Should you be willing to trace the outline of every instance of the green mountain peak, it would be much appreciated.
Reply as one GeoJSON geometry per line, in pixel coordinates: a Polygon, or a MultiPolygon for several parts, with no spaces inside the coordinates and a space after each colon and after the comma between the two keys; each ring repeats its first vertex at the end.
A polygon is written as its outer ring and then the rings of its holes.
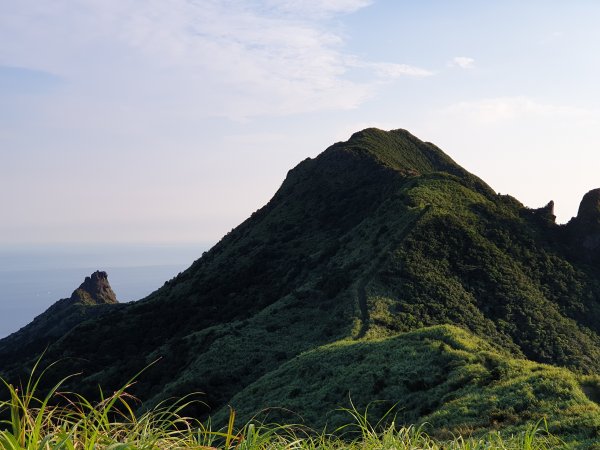
{"type": "Polygon", "coordinates": [[[439,171],[454,172],[462,172],[461,168],[452,159],[431,143],[424,142],[414,136],[408,131],[401,129],[386,131],[375,128],[367,128],[352,135],[348,141],[340,144],[342,147],[359,149],[370,153],[383,163],[396,170],[403,171],[416,175],[439,171]]]}

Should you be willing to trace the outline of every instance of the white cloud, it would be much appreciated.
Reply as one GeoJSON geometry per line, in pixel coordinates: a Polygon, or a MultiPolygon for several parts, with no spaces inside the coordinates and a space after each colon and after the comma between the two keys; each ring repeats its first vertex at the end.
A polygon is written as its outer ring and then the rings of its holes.
{"type": "Polygon", "coordinates": [[[474,123],[485,124],[491,124],[517,120],[529,117],[540,117],[544,118],[559,117],[575,117],[582,120],[591,118],[597,114],[595,112],[569,106],[563,106],[541,103],[535,101],[526,97],[501,97],[471,101],[459,102],[444,109],[442,114],[454,116],[460,116],[474,123]]]}
{"type": "Polygon", "coordinates": [[[452,59],[449,64],[450,67],[457,67],[463,69],[470,69],[474,68],[474,65],[475,61],[473,58],[462,56],[457,56],[452,59]]]}
{"type": "Polygon", "coordinates": [[[405,64],[382,62],[370,62],[359,59],[354,56],[349,56],[344,59],[346,67],[351,68],[362,69],[374,74],[378,79],[386,81],[396,79],[402,77],[413,77],[417,78],[426,77],[434,75],[432,71],[422,68],[405,64]]]}
{"type": "Polygon", "coordinates": [[[564,39],[568,35],[563,31],[559,30],[555,30],[555,31],[548,33],[545,34],[540,38],[538,43],[543,45],[554,44],[564,39]]]}
{"type": "Polygon", "coordinates": [[[370,63],[368,66],[374,69],[379,76],[386,78],[396,78],[405,76],[414,77],[426,77],[431,76],[435,73],[426,69],[421,68],[404,64],[386,63],[370,63]]]}
{"type": "Polygon", "coordinates": [[[372,3],[372,0],[268,0],[268,4],[279,11],[296,15],[294,16],[323,18],[335,14],[346,14],[354,12],[372,3]]]}
{"type": "Polygon", "coordinates": [[[288,114],[322,110],[355,108],[375,93],[381,78],[394,79],[403,76],[426,76],[432,74],[428,70],[397,63],[360,61],[343,51],[343,37],[328,25],[328,20],[336,15],[354,12],[370,4],[368,0],[257,0],[253,1],[231,0],[144,0],[54,0],[51,5],[35,0],[25,0],[10,4],[0,17],[0,63],[48,71],[66,77],[79,100],[69,100],[69,104],[89,104],[91,98],[99,98],[100,102],[141,105],[146,112],[159,105],[164,112],[181,111],[199,116],[222,116],[239,119],[262,114],[288,114]],[[357,82],[347,78],[347,72],[358,65],[369,72],[367,79],[357,82]]]}

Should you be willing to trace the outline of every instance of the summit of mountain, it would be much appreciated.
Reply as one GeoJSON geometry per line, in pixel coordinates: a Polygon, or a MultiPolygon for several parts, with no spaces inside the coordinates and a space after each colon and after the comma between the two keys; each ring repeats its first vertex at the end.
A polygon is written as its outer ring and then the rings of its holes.
{"type": "Polygon", "coordinates": [[[348,141],[335,144],[328,149],[324,154],[338,150],[353,151],[368,154],[375,158],[379,163],[408,176],[416,176],[436,172],[444,172],[480,184],[482,189],[493,193],[485,183],[468,172],[460,166],[434,144],[422,141],[406,130],[402,129],[386,131],[375,128],[367,128],[352,135],[348,141]]]}
{"type": "MultiPolygon", "coordinates": [[[[573,408],[571,422],[592,429],[587,415],[600,411],[594,401],[600,388],[600,269],[578,237],[575,225],[555,224],[553,202],[533,211],[511,196],[496,194],[486,183],[463,168],[433,144],[423,142],[405,130],[384,131],[371,128],[353,134],[348,141],[334,144],[315,158],[306,159],[291,170],[273,198],[183,272],[144,299],[126,305],[105,305],[106,315],[82,322],[59,337],[47,348],[46,360],[65,359],[55,371],[57,380],[66,374],[83,373],[70,387],[92,396],[100,383],[105,390],[118,389],[126,378],[158,359],[140,378],[134,393],[151,405],[170,397],[202,391],[213,412],[229,404],[249,414],[266,406],[292,407],[313,426],[322,426],[328,419],[326,412],[347,404],[348,392],[362,391],[358,408],[368,400],[402,401],[398,396],[411,394],[403,416],[408,422],[430,418],[443,427],[445,413],[452,430],[465,426],[515,425],[570,404],[573,408]],[[499,385],[513,392],[508,406],[502,404],[499,385]],[[415,364],[401,364],[396,358],[407,358],[415,364]],[[513,412],[503,416],[497,411],[505,407],[513,412]],[[308,414],[318,404],[323,411],[308,414]],[[279,392],[282,398],[273,398],[269,392],[279,392]],[[474,394],[483,406],[477,410],[474,394]]],[[[37,356],[35,349],[7,356],[0,340],[0,369],[5,379],[18,379],[37,356]]],[[[585,202],[582,218],[592,215],[594,196],[585,202]]],[[[197,415],[208,413],[198,406],[197,415]]],[[[20,349],[18,340],[10,348],[20,349]]]]}

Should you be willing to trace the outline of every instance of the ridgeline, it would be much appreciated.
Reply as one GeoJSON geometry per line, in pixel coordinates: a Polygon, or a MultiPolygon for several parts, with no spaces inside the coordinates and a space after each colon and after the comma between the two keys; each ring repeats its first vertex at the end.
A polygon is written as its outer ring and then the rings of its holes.
{"type": "MultiPolygon", "coordinates": [[[[221,414],[229,403],[245,418],[267,407],[286,408],[311,427],[335,426],[343,420],[335,410],[352,400],[359,410],[377,399],[371,410],[376,416],[398,403],[397,420],[406,423],[428,422],[438,435],[515,427],[547,417],[552,433],[589,443],[600,435],[600,264],[600,189],[585,195],[578,216],[565,225],[555,224],[552,204],[531,210],[510,196],[496,194],[485,182],[463,169],[437,147],[401,130],[366,129],[293,168],[270,202],[227,235],[185,271],[146,298],[134,303],[98,305],[82,297],[77,311],[95,311],[51,334],[38,323],[34,340],[23,330],[0,341],[0,371],[7,380],[19,380],[47,345],[45,361],[63,360],[48,376],[47,384],[67,374],[83,373],[69,383],[80,393],[93,396],[99,383],[107,390],[119,387],[125,379],[159,358],[140,378],[133,391],[150,405],[169,397],[202,391],[210,410],[197,406],[194,415],[221,414]]],[[[269,417],[276,420],[287,415],[286,409],[272,409],[269,417]]],[[[57,316],[41,325],[63,321],[57,316]]]]}

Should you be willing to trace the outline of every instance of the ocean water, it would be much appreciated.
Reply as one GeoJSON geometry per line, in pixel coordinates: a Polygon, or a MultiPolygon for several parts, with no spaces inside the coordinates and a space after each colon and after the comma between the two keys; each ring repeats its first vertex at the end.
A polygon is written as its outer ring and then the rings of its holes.
{"type": "Polygon", "coordinates": [[[97,270],[107,271],[110,284],[120,302],[139,300],[163,285],[168,280],[187,268],[209,248],[211,244],[197,244],[181,245],[120,245],[84,246],[0,247],[0,338],[5,337],[25,325],[59,299],[68,297],[83,282],[84,278],[97,270]]]}

